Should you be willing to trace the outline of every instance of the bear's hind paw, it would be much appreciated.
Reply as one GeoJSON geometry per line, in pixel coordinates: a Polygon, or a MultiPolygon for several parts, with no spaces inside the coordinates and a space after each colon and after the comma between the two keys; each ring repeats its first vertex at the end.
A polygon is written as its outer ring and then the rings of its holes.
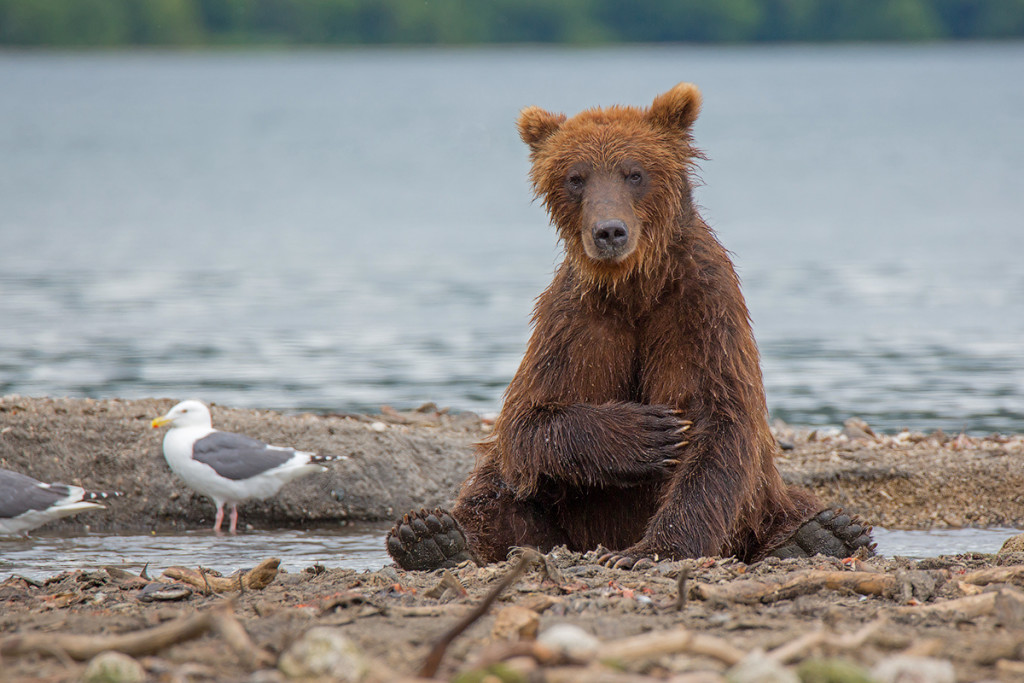
{"type": "Polygon", "coordinates": [[[871,535],[872,527],[867,525],[857,516],[846,514],[841,508],[823,510],[802,525],[789,539],[769,553],[769,557],[794,558],[809,557],[819,554],[842,558],[849,557],[863,549],[867,555],[873,555],[876,547],[871,535]]]}
{"type": "Polygon", "coordinates": [[[386,548],[389,554],[404,570],[429,570],[454,567],[467,560],[477,561],[460,526],[448,512],[439,508],[432,511],[422,510],[408,513],[394,525],[387,535],[386,548]]]}

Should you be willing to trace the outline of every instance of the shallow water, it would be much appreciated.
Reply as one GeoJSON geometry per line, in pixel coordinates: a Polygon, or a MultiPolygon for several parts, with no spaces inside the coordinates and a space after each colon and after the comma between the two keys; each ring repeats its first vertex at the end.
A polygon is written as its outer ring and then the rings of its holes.
{"type": "MultiPolygon", "coordinates": [[[[248,568],[268,557],[281,557],[281,567],[294,573],[317,563],[330,568],[378,569],[390,561],[382,545],[388,524],[366,524],[333,529],[285,530],[261,531],[218,536],[207,530],[181,533],[156,533],[149,535],[108,535],[88,534],[71,537],[41,535],[26,539],[0,539],[0,581],[13,574],[39,579],[73,569],[92,569],[113,566],[137,573],[145,566],[150,576],[158,576],[165,567],[202,565],[228,574],[240,568],[248,568]]],[[[973,552],[995,553],[1007,538],[1018,534],[1021,530],[1002,528],[917,531],[875,529],[879,554],[917,558],[973,552]]]]}
{"type": "Polygon", "coordinates": [[[88,534],[66,537],[44,534],[25,539],[0,539],[0,579],[15,574],[39,578],[74,569],[89,569],[113,566],[137,573],[145,566],[150,576],[158,576],[163,569],[172,566],[194,567],[200,565],[228,574],[240,568],[248,568],[269,557],[280,557],[282,568],[294,573],[315,564],[356,569],[378,569],[389,561],[384,550],[384,538],[389,524],[360,524],[346,527],[302,530],[288,529],[217,535],[210,530],[156,533],[146,535],[88,534]]]}
{"type": "Polygon", "coordinates": [[[874,533],[877,544],[877,553],[889,557],[901,556],[911,558],[919,558],[966,553],[984,553],[989,554],[997,552],[1007,539],[1021,533],[1020,529],[1004,528],[977,528],[914,530],[888,530],[875,526],[874,533]]]}
{"type": "Polygon", "coordinates": [[[585,50],[542,48],[232,52],[0,53],[0,393],[59,396],[200,398],[237,407],[340,411],[437,404],[493,412],[524,350],[532,301],[548,282],[559,254],[554,233],[527,185],[527,152],[513,128],[517,111],[529,103],[571,113],[600,103],[643,104],[681,79],[698,83],[705,103],[694,134],[707,154],[696,198],[738,265],[760,345],[770,411],[794,425],[836,425],[857,414],[881,430],[1024,431],[1024,198],[1019,181],[1024,173],[1024,88],[1010,86],[1024,69],[1024,43],[890,46],[637,47],[585,50]]]}

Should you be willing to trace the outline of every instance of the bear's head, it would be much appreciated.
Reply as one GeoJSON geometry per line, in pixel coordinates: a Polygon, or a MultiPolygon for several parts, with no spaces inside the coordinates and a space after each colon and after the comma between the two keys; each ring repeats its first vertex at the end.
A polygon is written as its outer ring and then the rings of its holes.
{"type": "Polygon", "coordinates": [[[535,191],[545,205],[564,242],[567,255],[584,277],[610,283],[631,273],[656,267],[679,232],[684,212],[692,210],[689,173],[694,161],[702,156],[692,145],[691,129],[702,103],[698,88],[690,83],[681,83],[655,99],[648,109],[618,106],[586,110],[571,118],[530,106],[521,112],[517,123],[520,134],[531,150],[531,178],[535,191]]]}

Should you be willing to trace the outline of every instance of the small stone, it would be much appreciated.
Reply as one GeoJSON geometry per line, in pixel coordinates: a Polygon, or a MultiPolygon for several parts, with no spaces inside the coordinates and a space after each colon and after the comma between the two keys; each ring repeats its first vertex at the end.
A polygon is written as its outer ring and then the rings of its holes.
{"type": "Polygon", "coordinates": [[[687,671],[670,676],[667,680],[671,683],[727,683],[726,678],[722,675],[716,672],[710,671],[687,671]]]}
{"type": "Polygon", "coordinates": [[[1024,552],[1024,534],[1019,534],[1006,540],[996,555],[1004,555],[1014,553],[1020,553],[1024,552]]]}
{"type": "Polygon", "coordinates": [[[377,574],[389,583],[398,583],[400,580],[397,570],[391,566],[386,566],[378,570],[377,574]]]}
{"type": "Polygon", "coordinates": [[[523,640],[532,640],[536,638],[539,624],[539,614],[531,609],[516,605],[511,605],[498,612],[491,634],[495,639],[516,641],[523,640]]]}
{"type": "Polygon", "coordinates": [[[852,441],[863,440],[874,440],[876,435],[868,424],[864,420],[855,417],[851,417],[844,422],[844,427],[841,433],[852,441]]]}
{"type": "Polygon", "coordinates": [[[821,659],[813,658],[804,661],[797,667],[797,672],[802,683],[874,683],[875,679],[863,668],[847,660],[836,658],[821,659]]]}
{"type": "Polygon", "coordinates": [[[600,641],[593,635],[579,627],[571,624],[562,623],[554,625],[541,632],[537,639],[538,644],[545,646],[552,650],[563,654],[573,661],[585,661],[591,659],[597,652],[600,646],[600,641]]]}
{"type": "Polygon", "coordinates": [[[361,649],[338,628],[316,627],[303,634],[281,657],[277,667],[287,678],[315,678],[328,677],[347,683],[351,683],[362,680],[369,668],[369,664],[361,649]]]}
{"type": "Polygon", "coordinates": [[[131,657],[122,653],[113,651],[107,651],[99,654],[92,658],[88,664],[82,677],[82,683],[141,683],[146,680],[146,674],[142,665],[131,657]]]}
{"type": "Polygon", "coordinates": [[[778,662],[768,657],[764,652],[755,650],[747,655],[744,659],[726,672],[726,680],[730,683],[801,683],[800,678],[795,673],[778,662]]]}
{"type": "Polygon", "coordinates": [[[252,673],[247,683],[283,683],[288,680],[282,675],[280,671],[272,669],[261,669],[252,673]]]}
{"type": "Polygon", "coordinates": [[[375,421],[369,425],[370,429],[377,432],[382,432],[386,431],[387,427],[385,423],[379,421],[375,421]]]}
{"type": "Polygon", "coordinates": [[[894,656],[878,663],[871,672],[878,683],[956,683],[956,678],[955,670],[949,661],[923,657],[905,656],[894,656]]]}

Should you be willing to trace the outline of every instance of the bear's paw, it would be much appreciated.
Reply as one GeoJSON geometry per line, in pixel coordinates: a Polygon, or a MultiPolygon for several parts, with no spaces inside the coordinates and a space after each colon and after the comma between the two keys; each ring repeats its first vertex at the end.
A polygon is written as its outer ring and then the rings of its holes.
{"type": "Polygon", "coordinates": [[[390,556],[405,570],[429,570],[454,567],[467,560],[476,561],[464,533],[459,525],[447,511],[438,508],[432,511],[424,509],[408,513],[389,530],[386,541],[386,549],[390,556]]]}

